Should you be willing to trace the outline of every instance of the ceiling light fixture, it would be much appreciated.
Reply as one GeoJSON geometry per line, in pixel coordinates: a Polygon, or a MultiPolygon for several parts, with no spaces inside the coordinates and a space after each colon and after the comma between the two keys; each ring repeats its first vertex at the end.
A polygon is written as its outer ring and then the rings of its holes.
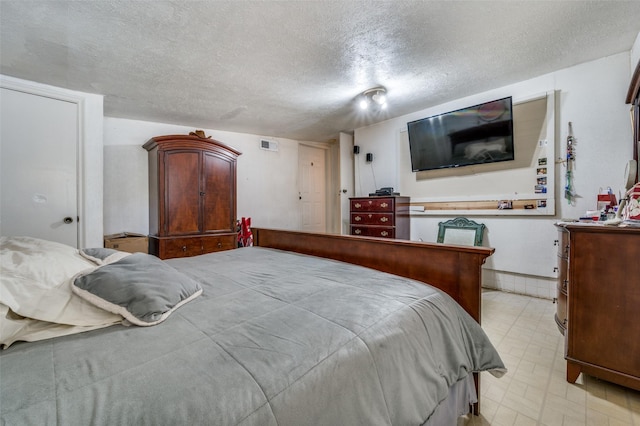
{"type": "Polygon", "coordinates": [[[381,86],[364,91],[361,95],[359,104],[360,108],[364,110],[368,109],[370,105],[374,105],[381,109],[387,109],[387,104],[386,89],[381,86]]]}

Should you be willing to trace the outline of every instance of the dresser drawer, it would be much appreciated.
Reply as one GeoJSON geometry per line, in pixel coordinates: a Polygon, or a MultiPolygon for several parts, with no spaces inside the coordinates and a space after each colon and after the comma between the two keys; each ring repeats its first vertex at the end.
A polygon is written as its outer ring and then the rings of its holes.
{"type": "Polygon", "coordinates": [[[357,212],[361,211],[368,212],[394,212],[395,209],[394,204],[394,198],[365,198],[361,199],[350,199],[350,210],[353,212],[357,212]]]}
{"type": "Polygon", "coordinates": [[[395,228],[391,227],[371,226],[357,226],[351,225],[351,235],[364,236],[374,237],[395,238],[395,228]]]}
{"type": "Polygon", "coordinates": [[[565,230],[559,230],[558,253],[558,257],[562,259],[568,259],[569,255],[569,233],[565,230]]]}
{"type": "Polygon", "coordinates": [[[409,240],[410,234],[409,197],[395,196],[373,197],[358,197],[350,198],[350,234],[364,236],[405,239],[409,240]]]}
{"type": "Polygon", "coordinates": [[[394,222],[394,217],[393,213],[366,213],[352,213],[350,223],[356,225],[369,225],[392,226],[394,222]]]}
{"type": "Polygon", "coordinates": [[[563,292],[566,296],[568,289],[568,260],[563,258],[559,258],[558,264],[559,272],[557,286],[559,291],[563,292]]]}

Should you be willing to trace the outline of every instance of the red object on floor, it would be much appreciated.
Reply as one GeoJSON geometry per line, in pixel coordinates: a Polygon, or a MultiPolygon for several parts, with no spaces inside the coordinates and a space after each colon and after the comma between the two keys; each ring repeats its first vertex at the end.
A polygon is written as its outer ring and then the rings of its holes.
{"type": "Polygon", "coordinates": [[[245,218],[243,217],[240,222],[239,230],[238,235],[238,243],[239,247],[248,247],[253,245],[253,238],[252,233],[250,228],[251,224],[251,218],[245,218]]]}

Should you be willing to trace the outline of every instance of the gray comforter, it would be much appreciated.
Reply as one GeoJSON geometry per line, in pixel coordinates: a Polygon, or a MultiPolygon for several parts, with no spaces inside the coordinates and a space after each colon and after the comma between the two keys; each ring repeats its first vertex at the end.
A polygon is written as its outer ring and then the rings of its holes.
{"type": "Polygon", "coordinates": [[[280,251],[254,247],[166,262],[201,283],[203,295],[178,309],[165,322],[152,327],[116,326],[33,343],[17,343],[0,354],[0,404],[3,424],[118,425],[175,425],[182,424],[227,425],[408,425],[424,423],[451,386],[474,371],[491,371],[498,376],[505,371],[502,361],[478,324],[446,295],[424,284],[357,266],[280,251]]]}

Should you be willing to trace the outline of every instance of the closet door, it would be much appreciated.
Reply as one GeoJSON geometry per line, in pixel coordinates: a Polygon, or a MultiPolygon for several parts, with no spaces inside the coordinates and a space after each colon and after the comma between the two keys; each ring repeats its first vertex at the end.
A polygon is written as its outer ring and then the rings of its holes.
{"type": "Polygon", "coordinates": [[[163,210],[166,215],[164,219],[165,229],[164,236],[172,236],[196,234],[200,233],[200,160],[201,152],[196,150],[186,151],[167,151],[164,155],[165,187],[164,198],[165,206],[163,210]]]}
{"type": "Polygon", "coordinates": [[[203,227],[202,231],[205,233],[226,232],[233,231],[235,226],[235,163],[223,156],[215,153],[204,151],[203,160],[203,210],[202,214],[203,222],[203,227]]]}
{"type": "Polygon", "coordinates": [[[0,218],[0,233],[4,236],[29,236],[58,242],[78,248],[78,220],[79,215],[77,190],[78,186],[78,104],[50,97],[27,93],[2,87],[0,91],[0,132],[0,218]]]}

